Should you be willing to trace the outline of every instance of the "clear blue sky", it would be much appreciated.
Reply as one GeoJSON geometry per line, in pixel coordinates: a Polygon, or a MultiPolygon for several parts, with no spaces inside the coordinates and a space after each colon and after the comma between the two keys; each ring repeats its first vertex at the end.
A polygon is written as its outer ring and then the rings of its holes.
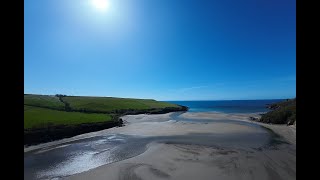
{"type": "Polygon", "coordinates": [[[57,94],[146,98],[161,100],[205,100],[290,98],[296,96],[296,2],[292,0],[157,0],[109,0],[107,8],[103,9],[93,5],[93,0],[25,0],[24,25],[24,92],[36,94],[57,94]]]}

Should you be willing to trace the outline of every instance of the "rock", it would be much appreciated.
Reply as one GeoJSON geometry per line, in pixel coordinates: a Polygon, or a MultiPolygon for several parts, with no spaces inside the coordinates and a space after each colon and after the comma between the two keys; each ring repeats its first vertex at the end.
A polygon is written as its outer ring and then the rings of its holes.
{"type": "Polygon", "coordinates": [[[287,123],[287,125],[294,125],[296,121],[294,119],[290,119],[287,123]]]}
{"type": "Polygon", "coordinates": [[[123,122],[122,118],[118,118],[118,127],[120,127],[124,126],[124,122],[123,122]]]}
{"type": "Polygon", "coordinates": [[[257,121],[259,119],[254,117],[249,117],[249,119],[253,121],[257,121]]]}
{"type": "Polygon", "coordinates": [[[281,107],[279,105],[275,104],[271,104],[267,105],[267,108],[273,110],[279,109],[281,107]]]}

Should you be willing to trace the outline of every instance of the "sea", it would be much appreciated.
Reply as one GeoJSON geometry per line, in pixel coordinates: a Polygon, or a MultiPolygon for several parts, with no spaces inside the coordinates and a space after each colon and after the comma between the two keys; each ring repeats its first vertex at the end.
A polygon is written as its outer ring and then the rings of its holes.
{"type": "Polygon", "coordinates": [[[265,100],[217,100],[211,101],[213,100],[192,101],[165,101],[167,102],[185,106],[189,107],[189,112],[211,112],[232,113],[264,113],[269,111],[269,110],[266,105],[286,100],[284,99],[269,99],[265,100]]]}

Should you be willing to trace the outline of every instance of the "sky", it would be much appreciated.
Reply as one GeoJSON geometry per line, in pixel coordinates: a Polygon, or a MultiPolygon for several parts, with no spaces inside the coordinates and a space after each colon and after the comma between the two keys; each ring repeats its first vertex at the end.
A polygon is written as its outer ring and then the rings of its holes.
{"type": "Polygon", "coordinates": [[[142,98],[161,100],[221,100],[254,99],[273,99],[292,98],[296,96],[296,1],[290,0],[147,0],[25,0],[24,4],[24,93],[29,94],[56,94],[119,97],[142,98]]]}

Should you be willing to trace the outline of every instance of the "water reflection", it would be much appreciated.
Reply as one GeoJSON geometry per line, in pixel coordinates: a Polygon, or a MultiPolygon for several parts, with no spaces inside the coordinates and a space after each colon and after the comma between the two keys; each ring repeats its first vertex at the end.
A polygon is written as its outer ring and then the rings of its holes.
{"type": "MultiPolygon", "coordinates": [[[[270,142],[270,133],[259,126],[254,124],[245,122],[228,120],[215,121],[215,122],[232,123],[239,124],[253,128],[259,128],[261,131],[244,132],[246,133],[217,134],[213,133],[207,134],[202,133],[194,134],[170,136],[145,137],[139,136],[133,136],[121,134],[109,134],[104,136],[100,136],[79,140],[69,143],[32,152],[25,153],[24,162],[24,175],[25,179],[49,179],[62,177],[86,171],[100,166],[106,164],[130,158],[142,153],[147,149],[147,144],[155,142],[161,143],[180,144],[193,144],[217,147],[226,147],[250,149],[251,148],[258,148],[264,146],[270,142]]],[[[180,118],[179,114],[175,114],[170,118],[176,121],[184,121],[190,123],[215,123],[211,120],[201,120],[180,118]]]]}

